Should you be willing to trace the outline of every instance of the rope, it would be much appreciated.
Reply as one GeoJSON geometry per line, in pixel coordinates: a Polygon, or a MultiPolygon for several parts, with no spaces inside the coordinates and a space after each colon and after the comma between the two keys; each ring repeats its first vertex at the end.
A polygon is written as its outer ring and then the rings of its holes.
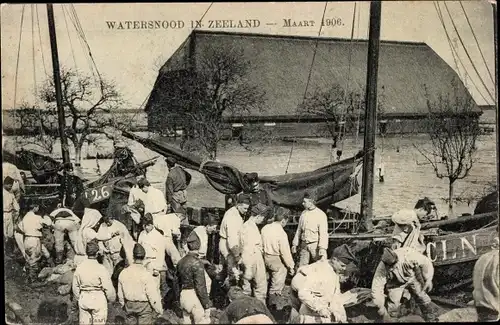
{"type": "Polygon", "coordinates": [[[40,45],[40,51],[42,56],[42,60],[44,71],[46,76],[48,76],[48,75],[45,62],[44,53],[42,46],[43,43],[42,43],[40,27],[38,11],[38,8],[36,4],[35,3],[35,7],[37,19],[38,32],[40,45]]]}
{"type": "MultiPolygon", "coordinates": [[[[462,67],[464,71],[465,75],[469,75],[466,68],[458,54],[457,50],[455,48],[452,44],[451,38],[448,33],[441,10],[439,6],[439,2],[434,1],[434,5],[444,30],[449,43],[452,54],[456,55],[456,56],[462,67]]],[[[471,77],[471,81],[476,90],[486,103],[488,101],[479,88],[475,82],[471,77]]]]}
{"type": "MultiPolygon", "coordinates": [[[[328,3],[329,2],[325,2],[325,4],[323,12],[320,26],[318,34],[316,41],[312,59],[311,63],[304,93],[303,98],[303,102],[307,96],[307,92],[312,74],[312,70],[314,65],[316,55],[319,41],[319,38],[321,34],[322,29],[328,3]]],[[[290,165],[291,159],[293,153],[295,141],[293,141],[292,144],[288,159],[287,165],[286,167],[285,174],[287,174],[290,165]]],[[[300,113],[299,115],[298,122],[300,122],[300,113]]]]}
{"type": "Polygon", "coordinates": [[[36,107],[37,99],[37,92],[36,73],[35,50],[34,23],[34,11],[33,9],[35,5],[31,4],[31,23],[32,43],[32,50],[33,70],[33,79],[34,85],[35,101],[35,105],[36,107]]]}
{"type": "Polygon", "coordinates": [[[19,35],[19,40],[17,53],[16,64],[15,80],[14,91],[14,103],[13,108],[16,109],[17,89],[18,75],[20,56],[20,51],[22,36],[22,31],[24,19],[24,14],[25,6],[24,4],[22,8],[21,19],[21,23],[19,35]]]}
{"type": "Polygon", "coordinates": [[[70,45],[72,55],[75,66],[75,67],[78,71],[78,68],[74,51],[73,47],[69,30],[70,30],[68,24],[64,6],[61,6],[65,23],[66,28],[70,45]]]}
{"type": "MultiPolygon", "coordinates": [[[[355,143],[356,147],[358,146],[359,142],[359,132],[360,124],[361,112],[359,103],[358,102],[357,113],[357,123],[356,128],[355,143]]],[[[359,39],[359,35],[360,27],[359,29],[360,17],[360,13],[361,9],[359,8],[358,7],[357,18],[357,28],[356,39],[359,39]]]]}
{"type": "Polygon", "coordinates": [[[462,3],[462,1],[460,1],[460,5],[465,16],[468,24],[470,28],[474,38],[477,46],[482,58],[484,64],[489,74],[490,78],[494,85],[495,82],[491,72],[487,63],[486,62],[485,58],[479,44],[475,33],[469,20],[468,16],[462,3]]]}
{"type": "Polygon", "coordinates": [[[468,58],[471,63],[474,70],[478,76],[483,86],[492,99],[494,100],[494,96],[491,93],[488,88],[485,84],[484,81],[478,71],[469,53],[466,48],[464,43],[458,31],[455,23],[449,10],[446,2],[445,1],[444,5],[447,12],[449,16],[455,31],[460,42],[468,58]]]}

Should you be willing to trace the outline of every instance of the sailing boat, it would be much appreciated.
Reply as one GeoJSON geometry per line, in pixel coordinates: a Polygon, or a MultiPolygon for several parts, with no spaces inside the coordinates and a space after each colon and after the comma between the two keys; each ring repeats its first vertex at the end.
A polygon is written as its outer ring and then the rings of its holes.
{"type": "MultiPolygon", "coordinates": [[[[343,200],[357,193],[357,191],[344,191],[353,184],[349,182],[353,169],[363,158],[363,170],[361,216],[354,215],[354,219],[345,212],[337,220],[333,219],[329,220],[330,238],[331,249],[343,243],[358,247],[352,250],[360,260],[361,285],[370,286],[378,258],[373,258],[380,255],[385,240],[391,237],[390,233],[376,233],[372,231],[375,221],[372,217],[374,163],[374,149],[376,130],[376,116],[378,60],[381,12],[381,2],[373,1],[370,6],[370,30],[368,48],[368,61],[364,140],[364,150],[356,156],[311,172],[269,177],[262,177],[261,183],[270,191],[273,202],[277,205],[300,210],[300,196],[306,188],[311,189],[315,181],[320,181],[323,192],[319,204],[328,207],[333,203],[343,200]],[[348,232],[337,232],[338,226],[347,224],[348,232]],[[329,179],[334,179],[338,182],[324,183],[329,179]]],[[[427,255],[433,260],[436,267],[436,278],[435,292],[445,292],[470,284],[474,262],[482,254],[490,250],[493,239],[498,236],[497,225],[497,216],[495,212],[449,220],[429,222],[422,225],[427,246],[427,255]]],[[[235,194],[247,189],[243,178],[244,174],[232,166],[218,162],[204,162],[198,157],[182,152],[160,139],[148,139],[124,131],[123,136],[137,141],[146,147],[166,157],[174,156],[181,166],[201,172],[213,188],[224,194],[235,194]]],[[[224,208],[213,208],[214,213],[210,215],[201,215],[188,210],[189,221],[203,224],[207,218],[221,218],[224,212],[224,208]]],[[[286,226],[289,234],[293,234],[297,226],[297,222],[292,222],[286,226]]]]}
{"type": "Polygon", "coordinates": [[[21,203],[22,209],[26,200],[38,201],[47,209],[53,209],[62,201],[64,206],[71,207],[78,197],[84,197],[88,199],[93,207],[107,214],[111,193],[115,187],[130,187],[131,179],[139,175],[144,175],[147,167],[154,165],[158,156],[140,163],[135,158],[132,152],[126,147],[115,147],[114,161],[109,170],[96,180],[89,182],[73,174],[73,169],[70,159],[68,143],[65,131],[65,117],[62,96],[54,13],[52,4],[47,4],[48,23],[51,47],[53,74],[55,88],[60,142],[63,161],[62,164],[48,156],[29,150],[18,150],[15,155],[10,152],[9,156],[15,165],[22,169],[29,170],[37,182],[26,186],[26,191],[21,203]]]}

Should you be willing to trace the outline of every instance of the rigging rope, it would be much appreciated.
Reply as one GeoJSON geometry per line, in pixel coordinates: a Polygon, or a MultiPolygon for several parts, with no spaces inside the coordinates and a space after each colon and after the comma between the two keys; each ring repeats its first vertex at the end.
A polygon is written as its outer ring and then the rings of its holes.
{"type": "Polygon", "coordinates": [[[42,41],[40,27],[38,11],[38,8],[36,4],[35,3],[35,7],[37,19],[38,33],[40,45],[40,50],[42,58],[43,68],[44,68],[45,76],[49,76],[48,75],[45,62],[44,53],[42,45],[43,44],[42,41]]]}
{"type": "Polygon", "coordinates": [[[14,100],[13,109],[16,109],[17,90],[18,74],[19,68],[20,54],[20,50],[22,38],[22,31],[24,19],[24,15],[25,5],[23,5],[22,10],[21,16],[21,20],[19,36],[19,40],[17,53],[16,64],[15,76],[14,95],[14,100]]]}
{"type": "Polygon", "coordinates": [[[449,16],[455,31],[460,42],[472,66],[483,86],[492,99],[494,101],[494,97],[491,93],[478,71],[469,53],[466,48],[461,36],[460,35],[458,31],[455,23],[449,10],[446,2],[445,1],[444,5],[447,12],[449,16]]]}
{"type": "MultiPolygon", "coordinates": [[[[304,103],[305,98],[306,98],[309,85],[312,74],[312,71],[317,51],[319,40],[321,33],[327,8],[328,2],[325,2],[325,4],[321,20],[320,29],[319,27],[318,35],[316,39],[315,46],[311,63],[304,93],[302,102],[303,101],[304,103]]],[[[285,175],[286,173],[287,175],[290,164],[294,148],[295,142],[293,140],[292,144],[288,159],[287,166],[286,165],[285,175]]],[[[300,123],[300,114],[299,114],[297,123],[300,123]]],[[[295,136],[294,139],[295,141],[295,136]]]]}
{"type": "MultiPolygon", "coordinates": [[[[434,0],[434,5],[438,16],[440,20],[444,30],[449,43],[452,54],[455,59],[455,55],[456,56],[464,71],[465,76],[469,75],[465,66],[458,54],[458,52],[452,44],[451,37],[450,37],[446,27],[442,13],[439,4],[439,2],[435,1],[434,0]]],[[[480,89],[475,82],[471,77],[471,81],[476,90],[486,103],[488,101],[481,91],[480,89]]]]}
{"type": "Polygon", "coordinates": [[[76,70],[78,70],[78,68],[75,55],[74,50],[71,39],[69,26],[68,25],[65,9],[64,5],[61,7],[64,19],[67,32],[70,46],[72,55],[76,70]]]}
{"type": "Polygon", "coordinates": [[[473,36],[475,40],[477,46],[482,58],[484,64],[489,74],[491,80],[495,85],[495,82],[491,72],[488,65],[487,64],[484,56],[477,39],[476,35],[470,22],[468,16],[462,3],[462,1],[460,1],[460,5],[464,14],[468,24],[471,30],[473,36]]]}
{"type": "Polygon", "coordinates": [[[35,43],[35,39],[34,35],[35,31],[34,26],[34,6],[37,6],[33,4],[31,6],[31,24],[32,44],[32,50],[33,70],[33,79],[34,85],[35,103],[35,107],[38,100],[37,93],[36,70],[35,43]]]}
{"type": "MultiPolygon", "coordinates": [[[[356,147],[358,146],[359,142],[359,135],[360,123],[361,113],[360,104],[358,101],[357,114],[357,123],[356,128],[355,143],[356,147]]],[[[357,17],[357,26],[356,39],[360,40],[359,39],[360,26],[359,28],[360,21],[360,14],[361,8],[358,8],[357,17]]]]}

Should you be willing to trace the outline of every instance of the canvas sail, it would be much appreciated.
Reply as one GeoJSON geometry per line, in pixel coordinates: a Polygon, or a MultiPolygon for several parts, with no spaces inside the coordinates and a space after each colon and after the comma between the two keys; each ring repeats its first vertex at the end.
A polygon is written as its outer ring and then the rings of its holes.
{"type": "MultiPolygon", "coordinates": [[[[314,192],[318,199],[318,206],[324,207],[348,198],[358,193],[359,185],[356,177],[351,177],[354,173],[356,167],[361,163],[363,153],[359,152],[356,156],[334,163],[313,171],[274,176],[260,176],[262,186],[268,193],[274,204],[293,209],[302,209],[302,198],[306,191],[314,192]]],[[[210,161],[204,162],[201,157],[183,151],[169,144],[161,138],[146,138],[124,131],[123,136],[138,142],[147,148],[167,157],[174,157],[182,167],[198,171],[203,174],[212,187],[223,194],[236,194],[250,189],[244,178],[245,173],[240,171],[235,167],[225,163],[210,161]]]]}

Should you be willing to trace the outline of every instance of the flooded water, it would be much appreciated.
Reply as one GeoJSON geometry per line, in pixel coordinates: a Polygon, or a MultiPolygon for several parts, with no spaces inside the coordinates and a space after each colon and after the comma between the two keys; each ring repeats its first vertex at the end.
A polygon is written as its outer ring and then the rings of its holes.
{"type": "MultiPolygon", "coordinates": [[[[421,156],[414,146],[426,146],[426,136],[420,135],[409,137],[396,136],[384,138],[377,138],[376,159],[377,165],[382,158],[385,168],[385,182],[380,183],[376,177],[374,184],[374,214],[378,216],[389,215],[400,208],[412,208],[418,199],[427,196],[435,201],[441,215],[447,214],[447,204],[445,200],[448,195],[447,179],[437,179],[430,164],[425,164],[425,158],[421,156]]],[[[261,175],[279,175],[285,173],[293,144],[284,142],[279,142],[261,149],[257,153],[248,151],[236,144],[229,144],[220,149],[219,160],[232,165],[245,172],[257,172],[261,175]]],[[[477,146],[476,161],[468,177],[455,183],[455,195],[464,198],[480,197],[485,194],[496,180],[495,134],[482,136],[477,146]]],[[[313,170],[330,163],[330,141],[323,139],[310,139],[311,141],[302,140],[294,145],[288,172],[293,173],[313,170]]],[[[193,176],[192,182],[188,190],[189,204],[193,206],[224,206],[224,196],[212,188],[201,173],[190,171],[193,176]]],[[[156,164],[148,169],[148,178],[155,187],[164,190],[164,184],[168,170],[162,156],[156,164]]],[[[129,145],[140,162],[159,155],[134,141],[128,140],[129,145]]],[[[342,158],[351,157],[362,148],[362,138],[357,141],[352,138],[344,141],[342,158]]],[[[97,160],[83,160],[82,165],[82,172],[86,178],[96,179],[97,160]]],[[[338,206],[359,212],[361,195],[357,195],[336,204],[338,206]]],[[[456,203],[455,213],[472,213],[476,203],[474,200],[470,205],[466,203],[456,203]]],[[[100,170],[103,174],[111,164],[112,160],[98,160],[100,170]]],[[[104,152],[110,152],[112,143],[105,144],[104,152]]],[[[361,172],[358,177],[361,184],[361,172]]]]}

